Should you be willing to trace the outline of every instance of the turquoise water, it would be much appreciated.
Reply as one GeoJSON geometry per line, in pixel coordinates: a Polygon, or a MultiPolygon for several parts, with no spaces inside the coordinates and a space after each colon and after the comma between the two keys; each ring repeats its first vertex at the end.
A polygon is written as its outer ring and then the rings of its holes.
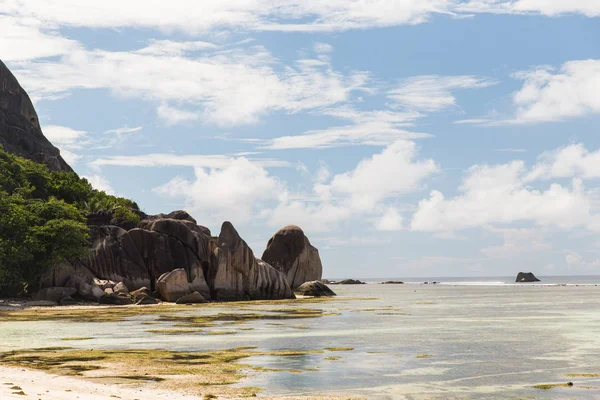
{"type": "Polygon", "coordinates": [[[252,372],[240,385],[265,387],[264,395],[345,394],[376,399],[567,399],[600,399],[600,377],[573,377],[566,374],[600,374],[600,287],[592,285],[581,286],[488,284],[392,285],[375,285],[331,286],[341,296],[327,303],[291,302],[283,306],[250,306],[238,310],[236,304],[225,304],[221,309],[196,307],[187,314],[202,314],[223,311],[247,312],[294,307],[319,309],[336,315],[317,318],[277,321],[259,320],[240,325],[222,325],[213,329],[237,331],[234,335],[215,336],[194,334],[172,336],[148,333],[148,329],[173,328],[169,321],[156,325],[140,325],[140,321],[155,320],[156,316],[139,317],[116,323],[30,322],[0,322],[0,350],[66,345],[83,348],[154,348],[195,351],[253,345],[266,350],[296,349],[315,350],[330,347],[349,347],[350,351],[332,351],[295,357],[255,357],[243,362],[275,369],[304,370],[300,373],[282,372],[252,372]],[[537,384],[563,383],[574,381],[574,387],[543,390],[532,388],[537,384]],[[63,342],[61,337],[92,336],[92,340],[81,342],[63,342]],[[241,332],[240,327],[255,329],[241,332]]]}

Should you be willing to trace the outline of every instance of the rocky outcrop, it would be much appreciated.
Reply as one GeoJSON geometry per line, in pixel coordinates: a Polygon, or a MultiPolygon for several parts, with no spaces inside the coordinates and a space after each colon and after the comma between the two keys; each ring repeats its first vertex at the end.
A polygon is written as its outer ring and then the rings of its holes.
{"type": "MultiPolygon", "coordinates": [[[[63,286],[77,275],[76,282],[68,284],[78,289],[76,296],[86,300],[96,299],[105,304],[128,304],[139,300],[134,294],[141,288],[145,288],[144,294],[147,298],[155,291],[164,301],[175,302],[183,297],[196,292],[205,300],[222,301],[252,299],[276,299],[295,298],[293,293],[284,275],[262,260],[255,258],[252,251],[229,222],[224,223],[219,237],[210,237],[208,228],[197,225],[195,220],[182,210],[161,216],[148,216],[135,228],[128,231],[118,226],[90,226],[91,236],[91,253],[81,260],[57,265],[45,278],[46,286],[63,286]]],[[[111,216],[100,213],[90,220],[100,222],[111,216]]]]}
{"type": "Polygon", "coordinates": [[[322,279],[322,265],[318,250],[311,245],[301,228],[293,225],[289,225],[279,230],[268,242],[267,247],[262,256],[263,260],[285,275],[288,283],[293,290],[306,282],[322,279]]]}
{"type": "Polygon", "coordinates": [[[194,304],[205,303],[207,302],[205,298],[199,293],[198,292],[194,292],[192,293],[181,297],[175,302],[178,304],[194,304]]]}
{"type": "Polygon", "coordinates": [[[65,299],[69,298],[74,295],[78,291],[74,288],[58,287],[50,287],[39,290],[33,297],[33,301],[48,301],[60,304],[65,299]]]}
{"type": "Polygon", "coordinates": [[[515,282],[520,283],[534,282],[538,282],[540,281],[534,274],[530,272],[526,273],[522,272],[519,272],[516,278],[515,282]]]}
{"type": "MultiPolygon", "coordinates": [[[[88,214],[87,223],[90,229],[90,253],[80,259],[61,263],[45,274],[40,283],[40,297],[56,294],[55,298],[62,301],[70,301],[70,295],[59,295],[68,292],[81,299],[96,300],[105,304],[129,304],[134,301],[157,302],[149,294],[161,289],[157,286],[175,271],[182,290],[163,290],[162,297],[169,301],[177,301],[181,297],[195,292],[206,300],[273,299],[295,298],[285,275],[264,261],[258,259],[229,222],[224,223],[219,237],[212,237],[209,229],[197,224],[196,220],[186,212],[181,210],[165,214],[149,215],[137,210],[130,210],[140,217],[140,223],[120,218],[111,209],[88,214]],[[139,288],[149,288],[132,296],[139,288]]],[[[53,171],[72,171],[55,147],[44,137],[32,102],[8,68],[0,60],[0,143],[6,151],[45,164],[53,171]]],[[[311,246],[300,229],[295,227],[294,233],[299,232],[300,241],[297,247],[283,255],[287,257],[281,264],[283,269],[289,268],[292,283],[321,278],[321,265],[317,250],[311,246]]],[[[277,239],[271,250],[274,256],[278,256],[279,242],[277,239]]]]}
{"type": "Polygon", "coordinates": [[[17,80],[2,61],[0,61],[0,145],[7,151],[13,154],[27,158],[39,163],[46,164],[51,170],[60,171],[73,171],[60,155],[60,151],[47,140],[41,130],[37,114],[29,97],[17,80]]]}
{"type": "Polygon", "coordinates": [[[211,299],[216,300],[233,300],[250,299],[254,300],[295,298],[295,297],[285,276],[263,260],[255,258],[253,252],[241,237],[230,222],[223,222],[219,238],[212,238],[210,243],[211,255],[211,262],[207,278],[211,289],[211,299]]]}
{"type": "Polygon", "coordinates": [[[337,296],[330,288],[320,281],[312,281],[310,282],[306,282],[296,289],[295,288],[295,293],[299,295],[306,296],[320,297],[337,296]]]}
{"type": "Polygon", "coordinates": [[[347,285],[365,284],[366,283],[359,280],[351,279],[346,279],[338,282],[332,282],[332,284],[347,285]]]}

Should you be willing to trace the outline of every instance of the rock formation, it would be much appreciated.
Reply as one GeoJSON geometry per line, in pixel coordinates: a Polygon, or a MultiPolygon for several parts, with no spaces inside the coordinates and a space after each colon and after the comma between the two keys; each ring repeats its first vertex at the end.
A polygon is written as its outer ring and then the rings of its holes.
{"type": "MultiPolygon", "coordinates": [[[[165,301],[176,301],[183,297],[185,301],[259,299],[286,299],[295,297],[287,280],[297,287],[305,281],[320,279],[322,268],[318,253],[298,227],[288,227],[275,234],[266,253],[279,262],[276,270],[266,261],[257,259],[230,222],[224,222],[219,237],[212,237],[209,229],[199,225],[186,211],[175,211],[169,214],[149,215],[132,209],[140,218],[141,223],[116,218],[111,210],[103,210],[86,216],[90,231],[90,253],[83,258],[58,264],[41,279],[39,299],[65,303],[72,301],[71,296],[107,304],[145,304],[156,302],[150,295],[158,292],[165,301]]],[[[59,152],[43,135],[35,109],[29,97],[6,66],[0,60],[0,144],[8,152],[45,164],[53,171],[72,171],[59,152]]]]}
{"type": "Polygon", "coordinates": [[[306,282],[322,279],[322,265],[318,250],[312,246],[302,230],[296,226],[290,225],[279,230],[269,241],[267,247],[262,256],[262,260],[271,265],[276,269],[285,274],[288,283],[293,290],[306,282]]]}
{"type": "Polygon", "coordinates": [[[333,296],[337,295],[327,286],[323,282],[319,281],[312,281],[310,282],[306,282],[296,289],[295,292],[296,294],[306,296],[320,297],[333,296]]]}
{"type": "MultiPolygon", "coordinates": [[[[219,237],[211,237],[208,228],[197,225],[195,220],[182,210],[170,214],[144,215],[138,226],[128,231],[121,227],[110,225],[91,225],[91,252],[87,257],[67,263],[60,263],[42,279],[42,287],[69,286],[77,288],[76,296],[89,301],[97,300],[104,304],[131,304],[140,300],[135,297],[140,288],[145,288],[149,292],[154,292],[165,301],[174,302],[190,294],[197,293],[196,300],[204,299],[216,301],[295,298],[284,274],[257,258],[229,221],[224,223],[219,237]]],[[[96,213],[87,222],[110,223],[111,219],[110,213],[96,213]]]]}
{"type": "Polygon", "coordinates": [[[46,164],[51,170],[62,171],[72,171],[71,167],[66,163],[60,155],[60,151],[47,140],[41,130],[37,114],[29,97],[17,80],[2,61],[0,61],[0,143],[6,151],[32,160],[36,162],[46,164]]]}
{"type": "Polygon", "coordinates": [[[538,282],[540,281],[534,274],[530,272],[526,273],[523,272],[519,272],[516,278],[515,282],[521,283],[532,282],[538,282]]]}
{"type": "Polygon", "coordinates": [[[366,283],[359,280],[351,279],[346,279],[338,282],[335,282],[335,284],[346,285],[365,284],[366,283]]]}
{"type": "Polygon", "coordinates": [[[285,276],[263,260],[256,259],[252,251],[238,233],[230,222],[224,222],[219,237],[211,239],[211,263],[208,275],[209,285],[211,289],[211,298],[215,300],[258,299],[278,299],[295,298],[285,276]]]}

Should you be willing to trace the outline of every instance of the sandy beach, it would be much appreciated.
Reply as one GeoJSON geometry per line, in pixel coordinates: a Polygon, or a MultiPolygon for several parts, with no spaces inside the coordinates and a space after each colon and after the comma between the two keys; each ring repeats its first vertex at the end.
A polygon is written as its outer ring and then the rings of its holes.
{"type": "MultiPolygon", "coordinates": [[[[131,400],[141,399],[148,400],[204,400],[210,398],[196,395],[188,395],[172,391],[145,388],[141,386],[123,387],[123,385],[109,384],[100,384],[77,378],[55,375],[28,369],[16,367],[6,367],[0,366],[0,399],[7,400],[39,399],[46,400],[112,400],[116,399],[131,400]]],[[[357,399],[349,397],[323,396],[280,396],[276,397],[260,397],[265,400],[290,400],[294,399],[313,400],[326,400],[357,399]]],[[[229,397],[217,396],[222,400],[236,400],[242,398],[236,397],[229,397]]]]}
{"type": "Polygon", "coordinates": [[[90,400],[111,400],[118,398],[130,400],[143,398],[149,400],[197,400],[203,397],[190,396],[170,391],[164,391],[139,387],[125,387],[121,385],[103,384],[95,383],[72,377],[53,375],[38,371],[15,367],[2,367],[0,369],[1,380],[0,387],[0,399],[22,399],[67,400],[83,399],[90,400]]]}

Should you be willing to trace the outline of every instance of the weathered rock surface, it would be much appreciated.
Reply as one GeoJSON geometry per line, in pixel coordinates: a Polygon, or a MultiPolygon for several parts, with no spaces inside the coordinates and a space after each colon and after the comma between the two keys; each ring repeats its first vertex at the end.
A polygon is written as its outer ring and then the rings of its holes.
{"type": "Polygon", "coordinates": [[[516,278],[515,282],[524,282],[522,283],[529,282],[538,282],[540,281],[534,274],[530,272],[526,273],[522,272],[519,272],[516,278]]]}
{"type": "Polygon", "coordinates": [[[90,226],[90,234],[92,246],[92,251],[90,256],[81,261],[97,278],[119,282],[123,282],[129,289],[134,290],[141,287],[150,287],[150,276],[141,256],[128,232],[119,227],[113,226],[90,226]]]}
{"type": "Polygon", "coordinates": [[[121,294],[129,294],[129,290],[126,285],[122,282],[119,282],[112,288],[114,293],[121,294]]]}
{"type": "Polygon", "coordinates": [[[107,294],[103,296],[99,299],[99,303],[101,304],[114,305],[128,305],[133,304],[133,303],[132,299],[128,296],[121,295],[114,293],[110,294],[107,294]]]}
{"type": "Polygon", "coordinates": [[[305,296],[322,297],[333,296],[337,295],[330,288],[320,281],[312,281],[310,282],[306,282],[296,289],[294,291],[296,294],[305,296]]]}
{"type": "Polygon", "coordinates": [[[337,282],[334,283],[336,284],[345,285],[364,284],[366,283],[364,282],[353,279],[347,279],[337,282]]]}
{"type": "Polygon", "coordinates": [[[402,281],[384,281],[386,282],[381,282],[381,284],[404,284],[404,282],[402,281]]]}
{"type": "Polygon", "coordinates": [[[180,297],[176,302],[176,304],[191,304],[206,303],[207,301],[201,294],[197,292],[193,292],[193,293],[180,297]]]}
{"type": "Polygon", "coordinates": [[[267,247],[262,256],[263,260],[285,275],[288,283],[292,289],[297,288],[305,282],[322,279],[322,265],[318,250],[312,246],[302,230],[298,226],[290,225],[279,230],[269,241],[267,247]]]}
{"type": "Polygon", "coordinates": [[[73,295],[78,291],[74,288],[60,287],[51,287],[39,290],[33,297],[33,301],[48,301],[57,303],[61,303],[62,299],[69,297],[73,295]]]}
{"type": "Polygon", "coordinates": [[[223,223],[219,237],[211,239],[210,246],[212,251],[210,268],[208,276],[212,300],[243,300],[286,299],[295,297],[284,275],[262,260],[255,258],[253,252],[239,235],[231,223],[227,221],[223,223]]]}
{"type": "Polygon", "coordinates": [[[156,283],[157,291],[162,299],[169,302],[174,302],[186,295],[191,293],[190,285],[187,273],[182,267],[181,269],[176,269],[170,272],[167,272],[160,276],[156,283]]]}
{"type": "Polygon", "coordinates": [[[99,286],[95,284],[94,280],[88,276],[74,274],[69,277],[64,286],[76,289],[76,296],[85,300],[92,301],[97,301],[105,294],[103,290],[99,286]]]}
{"type": "Polygon", "coordinates": [[[70,167],[60,155],[60,151],[45,138],[41,130],[37,114],[29,97],[17,80],[2,61],[0,61],[0,143],[7,152],[27,158],[39,163],[45,163],[51,170],[60,171],[72,171],[70,167]]]}

